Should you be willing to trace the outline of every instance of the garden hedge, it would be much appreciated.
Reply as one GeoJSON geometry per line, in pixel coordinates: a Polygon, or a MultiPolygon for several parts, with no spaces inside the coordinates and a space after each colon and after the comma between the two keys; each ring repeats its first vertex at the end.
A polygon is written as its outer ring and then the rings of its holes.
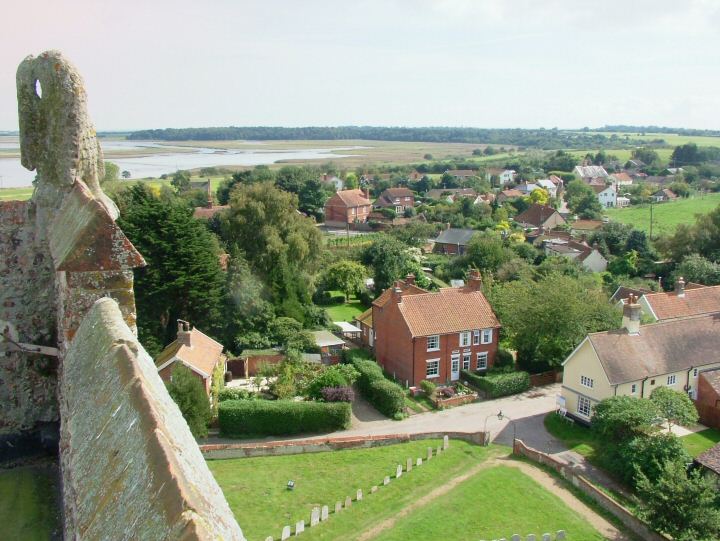
{"type": "Polygon", "coordinates": [[[380,366],[374,361],[362,358],[358,355],[350,358],[352,364],[360,374],[356,383],[362,395],[380,412],[390,417],[396,417],[403,414],[405,405],[404,390],[397,384],[385,378],[380,366]]]}
{"type": "Polygon", "coordinates": [[[496,398],[520,393],[530,388],[530,375],[526,372],[522,371],[499,373],[489,373],[486,375],[482,375],[462,370],[462,376],[467,382],[485,392],[489,398],[496,398]]]}
{"type": "Polygon", "coordinates": [[[351,419],[351,405],[346,402],[325,403],[321,402],[299,402],[283,400],[274,401],[262,400],[230,400],[219,403],[218,416],[220,431],[223,436],[234,437],[252,434],[285,435],[306,432],[326,432],[349,428],[351,419]]]}

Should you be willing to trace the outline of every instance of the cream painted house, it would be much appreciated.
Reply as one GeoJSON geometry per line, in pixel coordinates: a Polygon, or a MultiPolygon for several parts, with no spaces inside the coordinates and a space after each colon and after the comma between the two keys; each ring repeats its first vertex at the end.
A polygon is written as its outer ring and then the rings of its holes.
{"type": "Polygon", "coordinates": [[[668,320],[644,326],[640,325],[641,307],[633,295],[623,307],[623,328],[616,330],[589,334],[564,362],[562,393],[558,400],[560,410],[583,423],[589,423],[595,404],[609,397],[625,395],[647,398],[656,387],[665,386],[688,393],[693,399],[697,399],[698,377],[703,371],[720,367],[720,313],[715,313],[668,320]]]}

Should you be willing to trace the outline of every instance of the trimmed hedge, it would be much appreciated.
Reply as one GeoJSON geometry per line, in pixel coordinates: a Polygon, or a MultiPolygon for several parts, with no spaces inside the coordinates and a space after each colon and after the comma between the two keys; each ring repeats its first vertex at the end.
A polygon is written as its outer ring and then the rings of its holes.
{"type": "Polygon", "coordinates": [[[489,398],[496,398],[520,393],[530,388],[530,375],[526,372],[521,371],[501,373],[490,373],[484,376],[463,370],[462,375],[466,381],[485,392],[489,398]]]}
{"type": "Polygon", "coordinates": [[[362,358],[358,357],[351,357],[350,361],[360,374],[356,383],[362,395],[380,412],[390,417],[398,417],[404,413],[405,401],[405,391],[398,385],[384,377],[381,367],[374,361],[362,358]]]}
{"type": "Polygon", "coordinates": [[[251,434],[285,435],[306,432],[326,432],[349,428],[351,420],[351,404],[344,402],[327,403],[319,402],[298,402],[282,400],[275,401],[259,400],[231,400],[219,403],[218,416],[220,431],[223,436],[234,437],[251,434]]]}

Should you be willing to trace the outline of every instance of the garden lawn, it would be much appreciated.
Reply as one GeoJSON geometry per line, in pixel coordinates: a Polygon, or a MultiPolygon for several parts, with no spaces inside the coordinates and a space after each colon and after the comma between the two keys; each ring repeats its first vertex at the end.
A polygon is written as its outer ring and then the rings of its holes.
{"type": "Polygon", "coordinates": [[[60,527],[58,505],[56,498],[57,493],[56,480],[53,473],[49,469],[30,467],[21,467],[13,469],[0,471],[0,533],[0,538],[9,540],[14,539],[26,541],[43,541],[59,535],[60,527]]]}
{"type": "Polygon", "coordinates": [[[407,458],[426,458],[427,446],[437,449],[440,440],[424,440],[376,448],[280,456],[218,460],[207,461],[209,466],[244,532],[249,541],[261,541],[270,535],[279,538],[282,527],[304,519],[309,526],[312,507],[328,505],[331,512],[329,521],[302,534],[309,539],[348,539],[352,533],[371,527],[376,521],[392,516],[407,505],[489,457],[508,452],[501,448],[493,447],[485,448],[461,441],[451,440],[449,450],[397,480],[393,479],[388,487],[381,487],[378,493],[370,495],[370,488],[374,485],[381,486],[384,476],[393,477],[398,464],[405,464],[407,458]],[[359,487],[367,498],[339,517],[333,515],[335,501],[344,501],[346,496],[354,496],[359,487]],[[296,482],[293,492],[286,489],[288,479],[296,482]]]}
{"type": "Polygon", "coordinates": [[[720,442],[720,431],[716,429],[711,428],[681,437],[680,440],[687,451],[694,459],[696,457],[705,451],[713,447],[716,443],[720,442]]]}
{"type": "MultiPolygon", "coordinates": [[[[695,222],[695,215],[708,213],[716,208],[720,203],[720,193],[712,193],[705,195],[698,195],[687,198],[653,205],[653,237],[662,234],[672,234],[679,224],[691,224],[695,222]]],[[[613,221],[632,225],[638,229],[649,232],[650,220],[650,205],[639,205],[620,209],[608,209],[604,212],[613,221]]]]}
{"type": "Polygon", "coordinates": [[[367,308],[352,294],[349,302],[325,307],[326,310],[331,320],[335,322],[341,321],[350,322],[357,316],[363,313],[367,308]]]}
{"type": "Polygon", "coordinates": [[[597,436],[591,429],[575,423],[570,423],[558,414],[551,412],[544,418],[544,424],[549,433],[562,441],[567,447],[592,461],[597,458],[596,455],[600,449],[601,443],[597,436]]]}
{"type": "Polygon", "coordinates": [[[468,540],[508,538],[517,533],[524,539],[527,534],[534,533],[539,540],[543,533],[565,530],[569,538],[586,541],[602,540],[603,536],[584,520],[580,518],[557,497],[517,469],[505,466],[497,466],[480,472],[459,485],[449,493],[434,500],[399,520],[394,527],[376,537],[376,541],[434,540],[439,539],[468,540]]]}

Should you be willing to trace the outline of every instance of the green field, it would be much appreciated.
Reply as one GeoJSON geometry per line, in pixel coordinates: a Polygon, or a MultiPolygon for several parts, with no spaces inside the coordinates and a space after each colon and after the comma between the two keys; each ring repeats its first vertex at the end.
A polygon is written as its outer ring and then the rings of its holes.
{"type": "Polygon", "coordinates": [[[720,431],[716,429],[712,428],[681,437],[681,442],[685,448],[692,457],[696,457],[705,451],[711,448],[720,441],[720,431]]]}
{"type": "Polygon", "coordinates": [[[249,541],[263,540],[271,534],[277,539],[284,525],[293,525],[302,518],[307,522],[303,538],[310,540],[353,540],[385,520],[395,518],[414,503],[418,507],[396,524],[396,528],[378,532],[378,539],[413,539],[418,541],[441,539],[471,539],[509,537],[514,533],[540,533],[561,529],[567,530],[570,539],[601,540],[601,536],[560,501],[522,473],[513,468],[493,465],[478,471],[442,496],[417,504],[418,500],[485,462],[507,453],[507,448],[492,446],[487,448],[452,439],[449,450],[398,479],[393,478],[396,465],[405,462],[408,457],[425,457],[428,445],[437,448],[439,441],[425,440],[384,447],[333,452],[209,461],[209,465],[249,541]],[[308,528],[312,507],[328,505],[331,513],[328,521],[314,528],[308,528]],[[355,494],[358,487],[364,491],[364,500],[337,515],[333,513],[335,503],[355,494]],[[296,484],[294,491],[286,490],[287,480],[294,480],[296,484]],[[385,475],[394,479],[388,487],[381,486],[385,475]],[[378,493],[369,494],[372,485],[380,485],[378,493]]]}
{"type": "Polygon", "coordinates": [[[0,471],[0,530],[2,534],[0,538],[9,540],[14,539],[26,541],[43,541],[59,535],[60,525],[57,497],[58,493],[56,474],[50,469],[42,467],[22,467],[13,469],[0,471]]]}
{"type": "MultiPolygon", "coordinates": [[[[679,224],[690,224],[694,222],[696,214],[705,214],[715,209],[720,203],[720,193],[711,193],[713,194],[691,196],[690,198],[657,204],[653,204],[653,237],[663,234],[671,234],[679,224]]],[[[650,205],[639,205],[621,209],[609,209],[605,211],[610,220],[632,225],[638,229],[649,232],[650,226],[650,205]]]]}
{"type": "Polygon", "coordinates": [[[648,142],[659,139],[663,139],[665,143],[671,146],[679,146],[688,143],[694,143],[700,146],[711,146],[720,147],[720,137],[706,136],[698,136],[682,135],[666,133],[646,133],[643,135],[631,132],[626,133],[622,132],[593,132],[609,136],[616,135],[622,140],[627,135],[630,139],[643,140],[648,142]]]}

